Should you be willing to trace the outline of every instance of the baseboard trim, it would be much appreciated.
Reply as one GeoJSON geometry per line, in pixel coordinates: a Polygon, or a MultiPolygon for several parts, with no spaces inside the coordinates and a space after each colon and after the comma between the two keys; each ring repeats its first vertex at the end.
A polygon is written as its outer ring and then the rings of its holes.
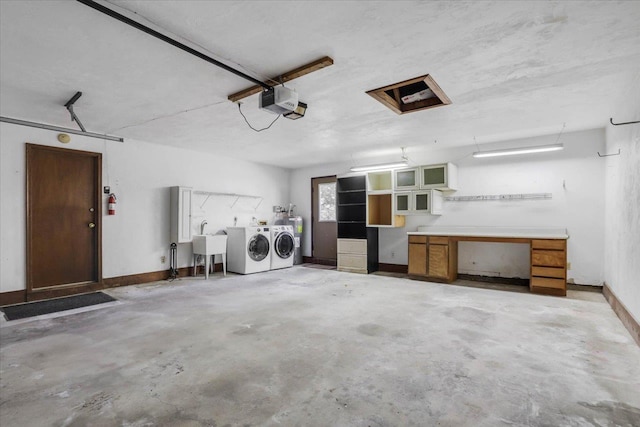
{"type": "Polygon", "coordinates": [[[303,259],[303,263],[307,263],[332,266],[337,266],[337,260],[331,259],[325,259],[312,257],[308,257],[304,256],[303,259]]]}
{"type": "Polygon", "coordinates": [[[625,327],[629,332],[639,347],[640,345],[640,325],[636,319],[631,314],[608,286],[604,283],[602,291],[603,295],[625,327]]]}
{"type": "Polygon", "coordinates": [[[379,263],[378,271],[393,273],[395,273],[408,274],[408,265],[392,264],[383,263],[379,263]]]}
{"type": "Polygon", "coordinates": [[[26,289],[22,290],[4,292],[0,293],[0,306],[4,306],[17,304],[26,302],[26,289]]]}
{"type": "MultiPolygon", "coordinates": [[[[169,279],[170,273],[169,269],[160,271],[150,272],[109,278],[105,278],[101,281],[81,288],[75,287],[60,289],[49,289],[27,295],[26,289],[22,290],[5,292],[0,292],[0,306],[5,306],[46,299],[56,298],[123,286],[141,284],[165,280],[169,279]]],[[[193,272],[193,267],[178,268],[178,278],[192,276],[193,272]]],[[[223,270],[221,262],[214,265],[214,271],[218,272],[223,270]]],[[[199,274],[204,275],[203,268],[199,268],[199,274]]]]}

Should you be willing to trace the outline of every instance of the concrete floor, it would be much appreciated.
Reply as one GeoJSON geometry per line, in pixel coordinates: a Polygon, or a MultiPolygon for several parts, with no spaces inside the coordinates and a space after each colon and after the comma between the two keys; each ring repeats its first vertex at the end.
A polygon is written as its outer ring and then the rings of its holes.
{"type": "Polygon", "coordinates": [[[216,274],[206,281],[201,278],[120,288],[107,291],[120,301],[100,307],[12,322],[0,321],[0,426],[15,426],[411,426],[589,426],[640,426],[640,350],[600,294],[572,291],[568,299],[431,283],[384,276],[351,274],[327,270],[299,267],[245,276],[216,274]]]}

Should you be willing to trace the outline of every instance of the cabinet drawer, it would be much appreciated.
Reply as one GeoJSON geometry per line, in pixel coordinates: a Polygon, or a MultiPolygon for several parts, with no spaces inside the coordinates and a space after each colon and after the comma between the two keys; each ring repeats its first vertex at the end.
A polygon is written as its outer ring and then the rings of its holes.
{"type": "Polygon", "coordinates": [[[557,267],[565,267],[565,260],[566,256],[564,251],[544,250],[539,250],[533,249],[531,256],[531,265],[534,266],[557,267]]]}
{"type": "Polygon", "coordinates": [[[534,276],[545,277],[558,278],[565,279],[565,272],[564,268],[545,267],[533,266],[532,267],[531,275],[534,276]]]}
{"type": "Polygon", "coordinates": [[[367,259],[366,255],[362,255],[348,254],[338,253],[338,268],[358,269],[362,269],[366,271],[367,267],[367,259]]]}
{"type": "Polygon", "coordinates": [[[531,277],[531,287],[539,287],[548,288],[561,289],[565,289],[566,285],[565,280],[563,279],[541,278],[539,277],[531,277]]]}
{"type": "Polygon", "coordinates": [[[551,249],[564,250],[566,245],[566,240],[551,239],[543,240],[535,240],[535,239],[531,241],[531,247],[534,249],[551,249]]]}
{"type": "Polygon", "coordinates": [[[367,254],[367,240],[363,239],[338,239],[337,244],[337,253],[347,253],[365,255],[367,254]]]}
{"type": "Polygon", "coordinates": [[[419,243],[426,244],[427,242],[427,236],[411,235],[409,237],[409,243],[419,243]]]}
{"type": "Polygon", "coordinates": [[[442,244],[447,245],[449,242],[449,237],[445,236],[430,236],[429,239],[429,243],[432,244],[442,244]]]}

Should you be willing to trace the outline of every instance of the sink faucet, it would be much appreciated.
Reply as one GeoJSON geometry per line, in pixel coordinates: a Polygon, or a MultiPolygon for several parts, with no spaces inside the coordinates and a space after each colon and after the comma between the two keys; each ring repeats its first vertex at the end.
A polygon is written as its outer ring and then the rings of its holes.
{"type": "Polygon", "coordinates": [[[200,234],[203,235],[204,233],[204,229],[207,224],[207,221],[205,220],[204,219],[201,223],[200,230],[200,234]]]}

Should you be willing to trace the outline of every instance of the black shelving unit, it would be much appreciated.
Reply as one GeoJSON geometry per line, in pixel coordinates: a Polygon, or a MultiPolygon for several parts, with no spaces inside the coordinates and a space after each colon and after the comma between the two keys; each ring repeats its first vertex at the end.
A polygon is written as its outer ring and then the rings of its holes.
{"type": "Polygon", "coordinates": [[[337,179],[337,236],[340,240],[342,238],[355,239],[367,239],[367,268],[369,273],[378,270],[378,229],[374,227],[366,227],[366,176],[360,176],[345,177],[337,179]]]}

